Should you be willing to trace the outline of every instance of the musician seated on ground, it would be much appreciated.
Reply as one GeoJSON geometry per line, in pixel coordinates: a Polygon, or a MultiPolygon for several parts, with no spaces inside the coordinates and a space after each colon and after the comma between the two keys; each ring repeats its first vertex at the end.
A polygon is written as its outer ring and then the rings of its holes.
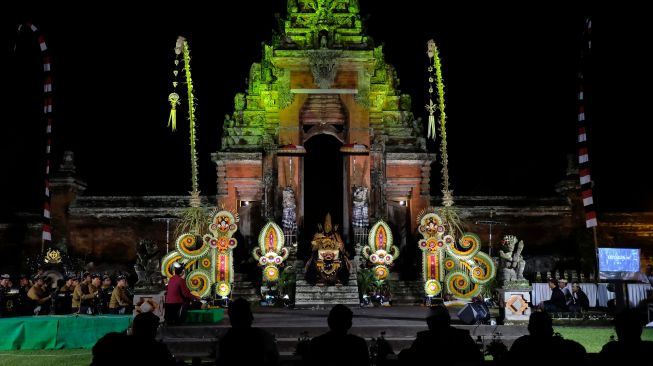
{"type": "Polygon", "coordinates": [[[569,310],[573,312],[578,312],[578,313],[589,310],[589,299],[580,286],[576,281],[572,285],[572,302],[569,306],[569,310]]]}
{"type": "MultiPolygon", "coordinates": [[[[75,295],[79,300],[79,314],[93,314],[96,309],[98,290],[101,283],[101,276],[97,273],[92,275],[87,275],[85,278],[75,290],[75,295]]],[[[75,302],[75,296],[72,301],[75,302]]]]}
{"type": "Polygon", "coordinates": [[[90,283],[91,279],[90,278],[90,273],[84,272],[78,282],[75,286],[73,290],[72,301],[72,310],[71,308],[72,313],[78,313],[81,302],[81,297],[82,293],[81,288],[82,284],[86,283],[90,283]]]}
{"type": "Polygon", "coordinates": [[[561,289],[558,286],[558,281],[554,278],[550,278],[548,281],[548,285],[552,292],[550,300],[544,301],[541,306],[546,312],[564,312],[568,311],[565,296],[561,289]]]}
{"type": "Polygon", "coordinates": [[[19,307],[18,311],[19,315],[24,316],[33,315],[32,311],[33,307],[31,306],[31,302],[27,296],[27,292],[28,293],[32,286],[29,276],[25,274],[21,274],[19,280],[19,289],[18,287],[19,295],[19,307]]]}
{"type": "Polygon", "coordinates": [[[27,296],[31,302],[33,306],[33,310],[36,315],[46,315],[50,313],[51,296],[48,294],[45,283],[45,276],[39,276],[34,279],[34,284],[28,292],[27,296]]]}
{"type": "Polygon", "coordinates": [[[111,296],[109,304],[109,309],[111,313],[116,314],[125,314],[132,306],[132,299],[128,295],[126,291],[127,285],[127,281],[125,276],[122,275],[117,277],[117,282],[116,286],[113,290],[111,296]]]}
{"type": "Polygon", "coordinates": [[[72,311],[72,296],[77,282],[75,278],[71,276],[64,276],[64,284],[60,287],[56,293],[55,304],[55,314],[70,314],[72,311]]]}

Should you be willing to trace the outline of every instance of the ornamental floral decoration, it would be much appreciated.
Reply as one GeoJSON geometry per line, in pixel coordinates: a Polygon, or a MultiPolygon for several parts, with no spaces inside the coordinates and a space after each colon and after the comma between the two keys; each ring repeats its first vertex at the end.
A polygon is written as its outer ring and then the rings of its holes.
{"type": "Polygon", "coordinates": [[[374,275],[378,281],[383,281],[389,276],[389,269],[393,264],[394,260],[398,257],[400,252],[398,247],[393,245],[393,239],[391,231],[387,223],[382,220],[380,220],[372,226],[368,236],[368,244],[362,248],[361,253],[373,268],[374,275]]]}
{"type": "Polygon", "coordinates": [[[176,250],[172,251],[165,256],[162,261],[161,271],[163,275],[169,278],[173,275],[172,265],[176,262],[185,263],[185,267],[188,273],[185,279],[190,290],[197,292],[200,297],[208,296],[215,287],[215,293],[226,298],[230,294],[233,281],[233,250],[237,245],[236,239],[232,237],[237,230],[238,215],[226,210],[222,210],[214,214],[208,226],[209,233],[201,237],[193,233],[183,233],[176,239],[176,250]]]}
{"type": "Polygon", "coordinates": [[[423,254],[423,270],[424,290],[427,296],[438,296],[443,290],[459,299],[469,299],[479,294],[482,290],[482,286],[492,280],[496,274],[496,268],[491,258],[485,253],[480,251],[481,241],[475,233],[463,233],[460,239],[449,233],[449,226],[440,216],[433,212],[427,212],[420,217],[418,230],[423,237],[418,244],[423,254]]]}
{"type": "Polygon", "coordinates": [[[254,258],[263,269],[263,278],[268,282],[277,282],[280,274],[279,268],[284,265],[284,261],[288,258],[289,250],[284,247],[284,235],[282,229],[274,221],[269,221],[262,229],[258,237],[259,247],[255,248],[252,253],[254,258]]]}

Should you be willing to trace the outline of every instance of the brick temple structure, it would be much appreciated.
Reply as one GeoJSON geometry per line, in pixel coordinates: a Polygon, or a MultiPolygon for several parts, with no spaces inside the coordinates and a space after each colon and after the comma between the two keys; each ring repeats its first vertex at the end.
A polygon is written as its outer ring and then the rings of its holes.
{"type": "MultiPolygon", "coordinates": [[[[212,154],[217,174],[216,196],[202,198],[206,207],[222,206],[237,210],[241,218],[236,261],[246,261],[262,226],[269,217],[281,222],[283,189],[292,186],[295,196],[300,253],[328,211],[348,246],[353,246],[352,210],[354,186],[362,186],[368,190],[369,222],[373,223],[380,218],[386,219],[392,228],[396,243],[405,254],[400,257],[405,269],[418,262],[409,253],[416,252],[416,218],[424,208],[440,205],[440,198],[430,196],[432,170],[437,156],[427,150],[421,121],[413,116],[410,95],[400,94],[395,69],[384,61],[384,51],[365,34],[356,1],[336,0],[329,9],[308,7],[305,0],[290,0],[283,26],[283,33],[264,46],[261,61],[251,65],[247,90],[234,96],[234,111],[225,118],[220,150],[212,154]]],[[[76,175],[72,154],[67,154],[51,184],[54,243],[66,243],[71,254],[90,260],[132,264],[136,256],[136,242],[144,239],[156,241],[163,248],[174,245],[172,220],[187,204],[187,197],[89,197],[82,195],[86,186],[76,175]]],[[[571,166],[566,177],[557,188],[559,196],[534,198],[503,196],[454,197],[469,230],[480,234],[487,253],[490,234],[495,251],[503,234],[515,234],[527,244],[523,254],[528,258],[558,256],[531,262],[526,271],[540,271],[554,268],[591,270],[594,266],[592,232],[585,229],[576,171],[571,166]],[[491,228],[480,221],[500,221],[491,228]]],[[[642,247],[642,261],[653,262],[653,213],[603,213],[599,215],[598,240],[601,246],[642,247]]],[[[19,222],[0,224],[0,253],[33,253],[41,248],[38,217],[22,216],[19,222]]]]}

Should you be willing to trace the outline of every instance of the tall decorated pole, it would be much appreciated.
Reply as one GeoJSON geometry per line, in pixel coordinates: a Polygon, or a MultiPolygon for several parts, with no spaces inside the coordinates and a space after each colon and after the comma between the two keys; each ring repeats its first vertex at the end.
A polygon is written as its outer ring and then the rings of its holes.
{"type": "Polygon", "coordinates": [[[453,205],[453,190],[450,189],[448,169],[448,159],[447,144],[446,123],[447,117],[445,112],[444,89],[444,83],[441,68],[441,61],[439,57],[439,52],[434,40],[427,41],[427,54],[429,58],[429,65],[428,69],[429,75],[429,104],[425,107],[429,113],[428,132],[427,137],[436,140],[435,127],[435,112],[439,110],[440,151],[442,170],[442,207],[438,210],[440,215],[448,227],[450,233],[462,234],[461,221],[457,212],[453,205]],[[433,103],[434,82],[437,92],[437,104],[433,103]]]}
{"type": "Polygon", "coordinates": [[[173,87],[173,91],[168,98],[171,106],[171,110],[167,125],[175,132],[177,121],[177,107],[180,103],[180,97],[176,90],[178,85],[180,57],[183,61],[183,73],[187,87],[192,189],[189,207],[183,211],[181,220],[176,229],[177,238],[175,244],[175,250],[168,253],[163,259],[161,265],[161,273],[165,276],[170,278],[173,274],[172,268],[176,262],[182,262],[187,271],[186,282],[189,288],[202,297],[211,295],[225,298],[230,296],[234,277],[233,266],[233,250],[237,245],[237,240],[231,236],[237,231],[237,224],[239,220],[237,213],[225,210],[216,210],[210,215],[201,205],[198,178],[198,169],[196,145],[197,141],[195,106],[195,101],[190,63],[190,52],[187,40],[180,36],[177,40],[175,47],[176,54],[173,87]]]}
{"type": "Polygon", "coordinates": [[[175,132],[177,123],[177,107],[180,103],[180,97],[176,90],[178,84],[180,57],[183,62],[183,72],[187,88],[190,147],[191,171],[191,176],[192,190],[190,193],[190,207],[183,211],[180,222],[177,227],[176,232],[178,234],[185,232],[192,232],[197,235],[201,235],[205,234],[209,219],[208,214],[201,206],[198,178],[198,167],[196,146],[197,140],[195,106],[195,98],[193,92],[193,84],[191,73],[190,61],[191,59],[189,46],[187,41],[184,37],[179,36],[176,42],[175,49],[176,54],[173,87],[174,91],[169,95],[168,99],[171,105],[171,109],[170,116],[168,120],[168,126],[175,132]]]}
{"type": "Polygon", "coordinates": [[[417,244],[422,253],[422,270],[425,296],[429,299],[446,293],[460,299],[470,299],[481,294],[483,287],[496,276],[496,268],[491,258],[480,250],[481,244],[480,238],[475,233],[463,232],[460,218],[454,206],[453,193],[449,185],[446,121],[444,94],[444,86],[438,49],[434,41],[430,39],[427,44],[429,83],[429,104],[425,106],[429,114],[427,137],[436,140],[436,112],[439,111],[440,150],[442,169],[442,207],[438,208],[429,207],[417,216],[418,231],[423,237],[417,244]],[[437,90],[436,103],[432,100],[437,90]]]}

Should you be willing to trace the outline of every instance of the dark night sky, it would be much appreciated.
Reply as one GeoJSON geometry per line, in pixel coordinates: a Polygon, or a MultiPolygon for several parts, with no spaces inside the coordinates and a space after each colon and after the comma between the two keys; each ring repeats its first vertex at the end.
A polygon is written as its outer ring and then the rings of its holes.
{"type": "MultiPolygon", "coordinates": [[[[594,197],[598,210],[653,210],[653,195],[645,176],[651,154],[648,137],[642,131],[650,118],[645,113],[648,93],[636,90],[649,87],[651,56],[647,56],[651,35],[643,9],[570,9],[556,5],[546,8],[484,5],[478,9],[469,4],[453,8],[416,0],[397,2],[360,0],[368,31],[377,44],[384,43],[386,60],[397,68],[401,91],[413,95],[413,113],[427,119],[423,107],[427,93],[425,43],[433,37],[440,46],[446,90],[451,181],[456,195],[491,194],[553,196],[554,186],[565,174],[566,154],[576,154],[576,79],[581,33],[586,12],[593,15],[593,55],[589,61],[587,95],[592,176],[596,183],[594,197]]],[[[31,7],[1,14],[2,45],[4,87],[11,97],[4,101],[0,137],[1,151],[0,206],[5,213],[19,209],[40,212],[45,136],[40,111],[41,89],[40,58],[36,41],[28,35],[18,38],[17,53],[13,52],[16,25],[29,18],[44,32],[51,52],[54,83],[54,111],[53,166],[59,166],[63,150],[74,150],[79,174],[88,182],[87,195],[185,195],[190,188],[186,122],[175,134],[166,129],[174,44],[179,33],[189,39],[198,109],[199,135],[200,187],[203,194],[214,195],[216,175],[209,154],[219,149],[223,116],[233,111],[233,94],[244,91],[250,65],[261,58],[261,42],[270,40],[276,13],[285,13],[285,0],[253,2],[245,1],[177,8],[137,9],[115,2],[92,8],[31,7]]],[[[440,179],[437,168],[431,183],[438,192],[440,179]]]]}

